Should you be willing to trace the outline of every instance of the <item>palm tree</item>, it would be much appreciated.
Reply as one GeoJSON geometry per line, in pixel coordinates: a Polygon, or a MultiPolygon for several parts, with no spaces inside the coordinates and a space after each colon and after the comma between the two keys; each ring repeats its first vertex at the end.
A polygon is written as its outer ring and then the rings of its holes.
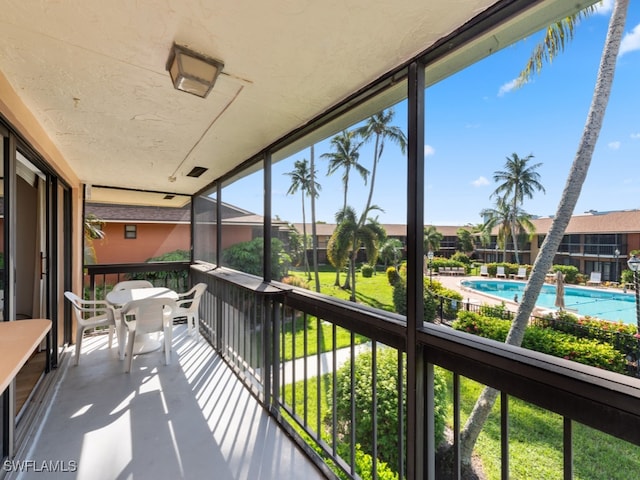
{"type": "Polygon", "coordinates": [[[328,175],[335,173],[338,169],[343,169],[343,174],[342,178],[344,194],[343,207],[343,212],[347,207],[347,201],[349,180],[351,169],[355,169],[362,177],[366,184],[369,171],[358,162],[359,158],[359,149],[363,143],[355,141],[355,131],[344,131],[333,137],[330,143],[334,151],[320,155],[329,160],[328,175]]]}
{"type": "MultiPolygon", "coordinates": [[[[505,342],[514,345],[521,345],[525,330],[543,284],[547,272],[552,265],[553,259],[561,242],[576,205],[589,168],[598,137],[600,133],[613,82],[617,57],[626,21],[629,0],[615,0],[609,24],[591,104],[581,139],[550,229],[544,240],[534,264],[515,318],[505,342]]],[[[499,392],[492,388],[486,386],[477,401],[460,435],[460,457],[462,465],[469,466],[474,445],[491,410],[499,392]]],[[[543,42],[553,55],[542,55],[535,53],[540,63],[542,58],[549,58],[558,53],[558,43],[550,40],[548,31],[547,36],[543,42]]],[[[567,38],[568,34],[563,32],[581,15],[585,15],[585,11],[571,17],[571,24],[567,18],[553,26],[567,38]]]]}
{"type": "MultiPolygon", "coordinates": [[[[358,163],[359,157],[359,149],[363,142],[355,142],[355,132],[346,130],[333,137],[330,143],[334,151],[320,155],[321,157],[329,159],[328,176],[340,169],[344,170],[342,178],[344,194],[343,207],[341,211],[346,210],[347,206],[348,189],[350,173],[352,168],[356,170],[363,178],[366,183],[369,172],[365,167],[358,163]]],[[[340,269],[337,268],[335,285],[340,286],[340,269]]]]}
{"type": "Polygon", "coordinates": [[[369,194],[363,213],[368,211],[371,205],[376,177],[377,165],[381,158],[386,140],[390,141],[396,144],[400,147],[402,154],[405,154],[407,142],[406,136],[400,127],[389,125],[393,118],[394,114],[394,110],[390,108],[385,111],[379,112],[373,115],[366,121],[365,125],[355,130],[357,135],[361,136],[364,141],[375,140],[373,163],[371,171],[369,194]]]}
{"type": "MultiPolygon", "coordinates": [[[[380,240],[386,237],[384,229],[376,220],[369,218],[365,224],[360,226],[356,212],[353,208],[348,207],[336,214],[336,220],[337,226],[328,244],[327,253],[334,266],[341,265],[342,269],[349,261],[349,272],[342,288],[351,290],[350,300],[356,302],[356,279],[355,270],[357,255],[360,248],[364,247],[367,257],[367,261],[371,264],[375,264],[378,256],[380,240]]],[[[370,210],[379,208],[374,206],[370,210]]]]}
{"type": "Polygon", "coordinates": [[[404,247],[402,243],[399,239],[395,238],[389,238],[380,246],[379,257],[384,261],[385,271],[389,263],[393,265],[396,269],[399,262],[402,257],[402,251],[404,247]]]}
{"type": "Polygon", "coordinates": [[[105,222],[92,213],[85,216],[84,223],[84,238],[85,242],[84,249],[84,264],[93,264],[97,263],[96,253],[93,244],[93,240],[100,239],[104,239],[105,233],[103,230],[105,222]]]}
{"type": "Polygon", "coordinates": [[[312,241],[312,254],[314,274],[315,276],[316,292],[320,293],[320,283],[318,265],[318,243],[316,221],[316,214],[315,201],[318,196],[318,192],[320,189],[320,184],[315,181],[316,174],[315,163],[314,146],[311,144],[310,151],[310,185],[311,215],[312,241]]]}
{"type": "Polygon", "coordinates": [[[437,252],[440,248],[440,244],[443,238],[443,234],[437,231],[436,227],[432,225],[424,228],[424,250],[427,251],[437,252]]]}
{"type": "Polygon", "coordinates": [[[532,235],[535,231],[535,227],[531,221],[530,215],[517,206],[515,208],[503,198],[498,198],[496,204],[495,208],[484,209],[479,213],[485,220],[483,227],[484,231],[490,234],[494,228],[498,227],[497,238],[497,244],[501,246],[503,251],[503,262],[506,262],[506,247],[509,236],[524,234],[532,235]]]}
{"type": "Polygon", "coordinates": [[[485,220],[482,229],[488,236],[497,226],[496,245],[496,249],[502,246],[503,254],[503,262],[506,262],[506,245],[508,237],[510,233],[511,221],[511,211],[510,204],[500,197],[496,202],[495,208],[490,208],[484,209],[479,213],[485,220]]]}
{"type": "MultiPolygon", "coordinates": [[[[303,246],[304,266],[309,280],[311,280],[307,251],[306,217],[305,214],[305,196],[310,194],[312,180],[309,165],[306,159],[294,161],[294,169],[290,172],[284,174],[291,177],[291,184],[286,194],[295,194],[299,189],[301,193],[302,211],[303,237],[303,246]]],[[[313,188],[314,193],[321,188],[317,183],[313,188]]]]}
{"type": "Polygon", "coordinates": [[[474,237],[472,232],[470,229],[461,227],[457,229],[457,233],[459,250],[467,255],[473,252],[475,249],[474,237]]]}
{"type": "MultiPolygon", "coordinates": [[[[509,158],[508,156],[503,170],[494,172],[493,180],[500,183],[492,195],[498,197],[502,195],[505,200],[510,202],[512,214],[518,211],[518,207],[522,205],[525,198],[533,198],[534,191],[539,191],[546,192],[539,180],[541,175],[535,170],[543,164],[539,163],[528,165],[534,155],[529,155],[523,158],[519,157],[515,152],[509,158]]],[[[512,222],[510,228],[514,249],[516,263],[520,263],[519,260],[518,245],[516,231],[516,223],[512,222]]]]}

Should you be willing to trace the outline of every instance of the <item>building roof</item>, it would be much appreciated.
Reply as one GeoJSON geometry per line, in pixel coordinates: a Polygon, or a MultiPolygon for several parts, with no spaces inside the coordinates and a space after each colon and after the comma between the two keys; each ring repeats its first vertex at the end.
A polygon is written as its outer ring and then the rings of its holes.
{"type": "MultiPolygon", "coordinates": [[[[190,204],[180,208],[127,205],[107,204],[86,202],[86,214],[93,214],[100,219],[106,222],[113,222],[190,223],[190,204]]],[[[573,216],[566,230],[565,234],[592,233],[633,233],[640,232],[640,210],[634,210],[599,212],[594,211],[583,214],[573,216]]],[[[223,203],[221,211],[225,223],[241,225],[256,225],[263,223],[263,216],[223,203]]],[[[406,224],[383,224],[388,236],[393,237],[403,237],[407,235],[406,224]]],[[[546,234],[554,218],[550,217],[542,217],[532,220],[538,234],[546,234]]],[[[444,236],[457,236],[457,231],[464,225],[436,225],[436,229],[444,236]]],[[[331,236],[337,224],[316,223],[317,236],[331,236]]],[[[302,223],[293,223],[298,232],[303,232],[302,223]]],[[[312,231],[311,224],[307,223],[306,229],[309,235],[312,231]]],[[[274,220],[274,225],[287,223],[274,220]]],[[[215,209],[211,208],[207,211],[214,213],[215,209]]]]}
{"type": "MultiPolygon", "coordinates": [[[[591,233],[595,234],[602,233],[629,233],[640,232],[640,210],[634,210],[599,212],[594,211],[583,214],[573,216],[568,224],[565,234],[591,233]]],[[[538,234],[544,234],[549,231],[553,220],[552,216],[532,220],[538,234]]]]}
{"type": "Polygon", "coordinates": [[[101,220],[108,223],[146,222],[153,223],[190,223],[191,214],[190,205],[181,208],[128,205],[106,204],[91,203],[87,202],[85,205],[85,215],[93,214],[101,220]]]}

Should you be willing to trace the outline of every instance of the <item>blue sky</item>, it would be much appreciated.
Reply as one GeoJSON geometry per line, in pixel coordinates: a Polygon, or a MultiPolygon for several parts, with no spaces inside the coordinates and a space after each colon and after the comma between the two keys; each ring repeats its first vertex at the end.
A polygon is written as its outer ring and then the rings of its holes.
{"type": "MultiPolygon", "coordinates": [[[[426,90],[425,173],[425,223],[439,225],[481,224],[480,210],[495,205],[490,197],[496,186],[493,180],[494,171],[503,169],[506,157],[516,152],[520,157],[533,154],[546,192],[538,192],[532,200],[525,200],[524,208],[530,215],[554,215],[586,121],[611,9],[611,1],[605,1],[599,12],[578,24],[574,39],[559,56],[528,84],[516,91],[511,87],[541,35],[522,40],[426,90]]],[[[640,76],[640,2],[631,2],[611,97],[589,173],[576,209],[576,214],[592,209],[601,211],[640,208],[640,96],[637,92],[640,76]]],[[[384,223],[406,223],[406,160],[397,148],[387,145],[379,165],[373,202],[385,210],[373,213],[384,223]]],[[[290,178],[283,174],[292,169],[294,159],[310,158],[308,149],[273,166],[273,215],[291,222],[301,222],[300,195],[286,195],[290,178]]],[[[335,214],[342,206],[341,172],[326,177],[327,160],[318,157],[329,150],[328,141],[316,145],[316,163],[322,190],[317,202],[317,220],[333,223],[335,214]]],[[[255,178],[248,178],[223,191],[223,200],[256,212],[262,212],[260,174],[255,178]]],[[[364,206],[368,189],[359,176],[353,174],[349,186],[349,203],[359,212],[364,206]]],[[[406,104],[402,103],[395,107],[395,125],[405,129],[406,104]]],[[[360,160],[366,168],[371,168],[372,146],[366,145],[361,149],[360,160]]]]}

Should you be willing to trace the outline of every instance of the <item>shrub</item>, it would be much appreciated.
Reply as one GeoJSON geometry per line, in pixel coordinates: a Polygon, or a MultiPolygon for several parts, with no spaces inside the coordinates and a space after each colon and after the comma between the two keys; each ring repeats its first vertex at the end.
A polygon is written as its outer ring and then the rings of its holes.
{"type": "MultiPolygon", "coordinates": [[[[241,242],[229,247],[222,252],[223,264],[230,267],[245,273],[252,274],[261,277],[263,276],[263,264],[264,240],[261,236],[249,241],[241,242]]],[[[282,241],[276,238],[271,238],[271,269],[273,279],[280,279],[285,276],[290,262],[290,257],[284,251],[282,241]]]]}
{"type": "MultiPolygon", "coordinates": [[[[371,455],[363,451],[361,444],[356,444],[355,449],[355,461],[356,471],[362,480],[373,480],[373,460],[371,455]]],[[[398,480],[399,476],[394,470],[389,467],[387,463],[379,460],[376,461],[376,478],[380,480],[398,480]]],[[[339,451],[340,456],[344,458],[349,458],[350,452],[346,445],[343,445],[339,451]]],[[[353,477],[348,476],[339,470],[338,475],[341,479],[347,480],[353,477]]]]}
{"type": "Polygon", "coordinates": [[[309,282],[303,278],[299,276],[293,275],[283,277],[282,282],[288,285],[302,288],[307,289],[309,289],[309,282]]]}
{"type": "Polygon", "coordinates": [[[372,266],[368,264],[364,264],[361,268],[361,273],[364,278],[371,278],[374,270],[372,266]]]}
{"type": "MultiPolygon", "coordinates": [[[[178,290],[183,290],[188,284],[188,270],[182,271],[139,272],[130,274],[126,278],[130,280],[147,280],[151,282],[155,285],[163,285],[178,290]]],[[[183,250],[176,250],[158,256],[147,259],[145,263],[176,262],[186,262],[190,261],[190,255],[189,251],[183,250]]]]}
{"type": "MultiPolygon", "coordinates": [[[[620,373],[624,373],[626,369],[626,360],[623,354],[615,349],[611,345],[599,342],[593,339],[581,338],[562,332],[530,325],[525,332],[522,347],[539,352],[620,373]]],[[[459,312],[458,319],[453,323],[454,328],[498,341],[504,342],[511,324],[510,320],[502,320],[479,315],[471,312],[459,312]]]]}
{"type": "Polygon", "coordinates": [[[625,284],[628,283],[634,283],[634,275],[632,271],[628,269],[624,269],[621,273],[621,283],[625,284]]]}
{"type": "Polygon", "coordinates": [[[461,263],[467,266],[469,266],[471,262],[470,258],[465,254],[461,252],[456,252],[455,254],[451,256],[450,260],[454,261],[455,262],[461,263]]]}
{"type": "MultiPolygon", "coordinates": [[[[402,315],[407,315],[407,297],[406,284],[403,278],[399,277],[395,284],[393,286],[393,301],[396,312],[402,315]]],[[[425,288],[423,298],[424,320],[426,322],[433,322],[436,316],[437,308],[439,304],[439,299],[435,296],[427,289],[425,288]]]]}
{"type": "Polygon", "coordinates": [[[400,278],[398,273],[395,267],[392,266],[387,268],[386,273],[387,278],[390,285],[395,285],[396,281],[400,278]]]}
{"type": "Polygon", "coordinates": [[[509,320],[513,319],[513,313],[509,310],[507,308],[504,302],[499,305],[491,305],[485,304],[481,305],[479,311],[481,315],[489,317],[502,319],[509,320]]]}
{"type": "MultiPolygon", "coordinates": [[[[433,296],[434,309],[438,309],[442,305],[442,314],[445,319],[452,319],[456,318],[458,310],[462,307],[463,296],[459,292],[447,288],[437,281],[433,281],[428,283],[425,287],[433,296]]],[[[425,320],[427,316],[426,313],[426,305],[425,308],[425,320]]],[[[434,319],[435,317],[435,310],[434,312],[434,319]]]]}
{"type": "MultiPolygon", "coordinates": [[[[355,428],[355,442],[361,445],[363,452],[370,454],[372,450],[373,426],[372,381],[372,352],[359,354],[355,360],[353,386],[355,391],[352,397],[351,364],[349,361],[337,371],[337,389],[335,393],[336,403],[335,408],[329,408],[329,412],[325,420],[325,425],[332,425],[332,413],[334,410],[337,417],[337,436],[343,445],[349,446],[352,428],[355,428]],[[356,425],[351,425],[351,400],[355,401],[356,425]]],[[[391,348],[381,348],[377,350],[375,374],[377,381],[377,424],[378,458],[387,464],[389,468],[395,471],[399,465],[398,448],[398,396],[400,391],[404,392],[402,399],[402,408],[406,419],[406,386],[400,389],[398,383],[398,352],[391,348]]],[[[434,379],[435,396],[434,394],[434,435],[437,446],[444,438],[444,432],[446,412],[446,383],[443,371],[436,368],[434,379]]],[[[406,363],[406,358],[402,354],[402,362],[406,363]]],[[[367,470],[371,472],[371,465],[367,470]]]]}
{"type": "Polygon", "coordinates": [[[563,273],[565,283],[574,284],[578,284],[578,277],[579,271],[577,267],[569,265],[554,265],[553,268],[554,273],[559,271],[563,273]]]}
{"type": "Polygon", "coordinates": [[[466,272],[468,268],[468,262],[455,261],[455,260],[443,258],[437,258],[433,260],[432,264],[434,271],[440,271],[444,267],[464,267],[466,272]]]}
{"type": "Polygon", "coordinates": [[[582,318],[565,311],[552,313],[536,320],[536,326],[545,327],[571,334],[580,338],[588,338],[609,344],[625,355],[632,355],[634,358],[637,354],[638,341],[634,335],[637,333],[637,326],[620,322],[622,321],[615,322],[598,319],[587,316],[582,318]]]}

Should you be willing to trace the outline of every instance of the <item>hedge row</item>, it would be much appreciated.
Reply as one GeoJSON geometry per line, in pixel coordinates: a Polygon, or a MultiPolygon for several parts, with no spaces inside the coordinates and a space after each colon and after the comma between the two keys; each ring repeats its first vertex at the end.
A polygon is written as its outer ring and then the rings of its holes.
{"type": "Polygon", "coordinates": [[[587,338],[609,344],[626,356],[629,355],[636,356],[638,347],[637,326],[630,324],[626,324],[620,321],[616,322],[608,321],[590,317],[580,317],[564,311],[549,314],[536,320],[536,326],[550,328],[573,335],[580,338],[587,338]]]}
{"type": "MultiPolygon", "coordinates": [[[[579,338],[573,335],[551,329],[534,326],[529,326],[526,330],[522,344],[522,347],[535,351],[620,373],[625,373],[627,364],[624,355],[610,345],[586,338],[579,338]]],[[[502,342],[505,341],[511,324],[510,320],[503,320],[479,315],[472,312],[463,311],[458,314],[458,319],[452,324],[455,329],[463,331],[502,342]]]]}

